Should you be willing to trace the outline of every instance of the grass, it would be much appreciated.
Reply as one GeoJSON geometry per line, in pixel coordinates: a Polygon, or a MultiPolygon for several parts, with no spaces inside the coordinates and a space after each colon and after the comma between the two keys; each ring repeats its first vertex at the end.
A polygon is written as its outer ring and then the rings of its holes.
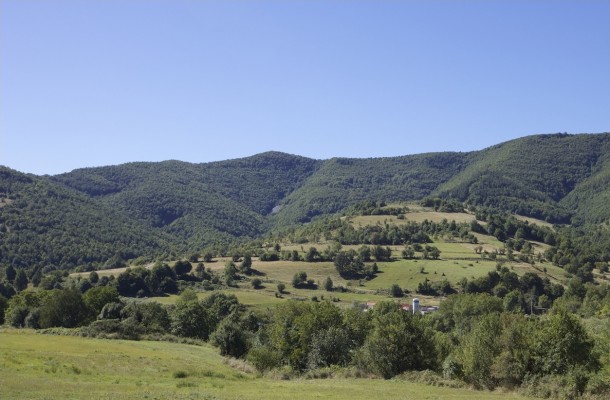
{"type": "MultiPolygon", "coordinates": [[[[390,246],[395,262],[377,262],[380,272],[373,280],[347,281],[339,276],[332,262],[322,262],[314,263],[285,261],[263,262],[253,259],[253,268],[263,274],[263,288],[256,290],[251,288],[249,280],[241,281],[238,288],[226,289],[222,292],[236,295],[240,302],[254,309],[268,309],[287,299],[308,300],[315,296],[318,300],[331,299],[341,306],[346,306],[356,302],[389,300],[388,290],[395,283],[407,290],[414,296],[418,285],[426,279],[434,282],[448,280],[454,287],[458,287],[458,282],[464,278],[470,279],[485,275],[496,268],[497,261],[482,258],[474,249],[479,246],[490,252],[503,247],[502,243],[490,236],[480,235],[480,244],[452,242],[437,238],[433,244],[441,250],[441,260],[425,260],[421,259],[405,260],[400,258],[404,246],[390,246]],[[301,271],[306,272],[309,279],[313,279],[319,285],[318,289],[296,289],[291,286],[293,275],[301,271]],[[330,293],[322,289],[322,284],[327,277],[332,278],[335,288],[343,286],[348,292],[334,291],[330,293]],[[286,285],[286,292],[280,298],[276,297],[277,285],[280,281],[286,285]]],[[[554,282],[565,283],[567,279],[565,270],[548,263],[538,263],[533,266],[525,263],[512,262],[505,264],[520,276],[528,272],[533,272],[554,282]]],[[[436,305],[441,299],[417,295],[425,305],[436,305]]],[[[222,273],[226,259],[209,264],[215,272],[222,273]]],[[[173,304],[177,296],[170,296],[155,299],[163,304],[173,304]]],[[[323,250],[328,244],[307,244],[323,250]]],[[[542,244],[535,244],[536,252],[543,251],[542,244]]],[[[344,249],[355,248],[360,246],[343,246],[344,249]]],[[[210,295],[201,292],[200,297],[210,295]]]]}
{"type": "Polygon", "coordinates": [[[524,399],[517,394],[436,387],[399,380],[340,378],[317,380],[295,379],[286,381],[263,377],[231,368],[211,346],[196,346],[163,342],[107,340],[62,336],[41,335],[28,330],[0,330],[0,383],[2,398],[11,399],[116,399],[283,399],[287,398],[312,399],[324,398],[353,400],[374,398],[471,400],[508,398],[524,399]]]}
{"type": "Polygon", "coordinates": [[[470,222],[476,219],[474,215],[466,213],[450,213],[430,211],[412,211],[404,214],[404,219],[400,219],[396,216],[388,215],[379,215],[359,216],[351,217],[350,220],[355,227],[388,223],[399,225],[404,224],[409,221],[417,222],[419,223],[425,220],[433,222],[440,222],[445,218],[448,222],[453,220],[458,223],[463,222],[470,222]]]}
{"type": "Polygon", "coordinates": [[[485,275],[490,271],[495,270],[496,263],[491,261],[468,262],[464,261],[442,260],[401,260],[397,261],[384,263],[378,263],[381,272],[377,277],[366,283],[366,287],[374,289],[388,289],[394,282],[402,287],[414,292],[418,284],[426,279],[433,281],[441,281],[446,279],[454,285],[463,278],[469,278],[485,275]]]}
{"type": "MultiPolygon", "coordinates": [[[[456,242],[454,238],[444,237],[435,237],[432,245],[438,247],[441,252],[441,260],[403,260],[401,253],[405,246],[389,246],[392,250],[392,257],[397,261],[377,263],[381,272],[371,281],[348,281],[340,277],[332,262],[313,263],[284,261],[262,262],[254,258],[252,267],[259,272],[263,283],[262,288],[256,290],[251,287],[249,277],[239,283],[239,288],[230,288],[221,292],[234,294],[242,304],[254,309],[269,309],[287,299],[309,300],[315,296],[318,300],[331,299],[339,305],[345,306],[356,302],[379,301],[389,299],[388,290],[395,283],[414,294],[417,286],[426,279],[436,282],[447,279],[455,288],[462,278],[470,279],[485,275],[496,268],[496,261],[484,259],[474,251],[477,246],[490,253],[502,249],[505,245],[492,236],[474,233],[478,240],[477,244],[456,242]],[[318,289],[296,289],[292,287],[292,279],[295,274],[302,271],[307,273],[307,277],[318,284],[318,289]],[[332,279],[335,287],[348,288],[347,292],[337,290],[330,293],[322,289],[322,284],[328,276],[332,279]],[[280,282],[285,284],[286,290],[279,299],[276,295],[277,286],[280,282]]],[[[424,220],[439,222],[444,219],[465,222],[473,221],[474,215],[467,213],[448,213],[436,212],[416,204],[407,204],[410,210],[403,219],[387,215],[350,217],[354,225],[369,225],[410,221],[420,222],[424,220]]],[[[533,266],[525,263],[512,262],[505,264],[520,275],[530,272],[534,272],[555,282],[564,283],[568,280],[565,271],[549,263],[539,263],[533,266]]],[[[326,241],[316,243],[296,244],[282,243],[282,250],[296,250],[303,256],[305,251],[311,247],[315,247],[321,252],[332,243],[326,241]]],[[[222,274],[226,263],[231,259],[224,256],[204,265],[213,271],[222,274]]],[[[176,295],[152,299],[164,304],[173,304],[176,300],[176,295]]],[[[542,253],[549,247],[541,243],[534,243],[534,253],[542,253]]],[[[440,300],[420,295],[424,304],[437,304],[440,300]]],[[[125,269],[117,269],[97,272],[101,275],[113,274],[117,275],[125,269]]],[[[360,245],[344,245],[343,250],[359,249],[360,245]]],[[[209,293],[199,293],[201,299],[209,293]]],[[[542,221],[528,219],[533,222],[542,224],[542,221]]],[[[72,276],[80,275],[85,276],[89,273],[80,273],[72,276]]]]}
{"type": "MultiPolygon", "coordinates": [[[[283,300],[276,298],[273,291],[262,289],[257,290],[251,289],[227,289],[225,290],[217,290],[213,292],[202,292],[198,293],[198,297],[202,299],[214,293],[218,293],[233,294],[238,298],[239,302],[253,308],[267,308],[272,307],[283,300]]],[[[149,298],[149,301],[152,300],[156,301],[162,304],[175,304],[178,297],[177,295],[169,295],[171,296],[149,298]]]]}

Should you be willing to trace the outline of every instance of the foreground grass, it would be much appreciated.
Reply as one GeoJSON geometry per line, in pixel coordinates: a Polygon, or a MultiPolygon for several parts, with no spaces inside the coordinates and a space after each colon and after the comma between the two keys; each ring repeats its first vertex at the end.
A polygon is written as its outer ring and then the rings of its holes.
{"type": "Polygon", "coordinates": [[[500,398],[523,399],[514,393],[499,393],[435,387],[398,380],[387,380],[374,379],[276,380],[238,371],[228,366],[212,347],[160,342],[105,340],[75,337],[42,335],[28,330],[0,330],[0,386],[3,399],[205,399],[283,399],[287,398],[310,399],[325,398],[350,400],[376,398],[415,399],[493,399],[500,398]]]}

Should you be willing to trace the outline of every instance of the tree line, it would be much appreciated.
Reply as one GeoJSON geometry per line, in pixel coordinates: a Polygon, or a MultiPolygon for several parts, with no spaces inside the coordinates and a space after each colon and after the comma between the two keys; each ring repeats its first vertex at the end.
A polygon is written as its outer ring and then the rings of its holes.
{"type": "MultiPolygon", "coordinates": [[[[585,393],[602,396],[610,394],[610,378],[604,371],[610,361],[603,351],[610,343],[610,336],[607,329],[593,336],[580,319],[566,309],[566,303],[556,302],[545,316],[526,316],[520,310],[510,309],[500,298],[484,293],[450,295],[442,304],[438,313],[423,316],[404,311],[395,302],[381,302],[368,312],[356,305],[342,309],[328,302],[285,301],[272,311],[255,313],[247,310],[233,295],[214,293],[202,299],[191,289],[184,290],[175,304],[168,306],[121,297],[114,286],[96,286],[82,294],[77,288],[57,289],[46,291],[22,291],[8,301],[5,318],[8,325],[63,332],[56,327],[73,328],[72,334],[97,337],[136,339],[210,341],[223,355],[245,359],[261,372],[279,370],[298,375],[323,371],[356,370],[388,379],[410,371],[434,371],[438,379],[459,380],[478,388],[491,389],[499,387],[522,390],[529,394],[539,394],[550,391],[572,398],[585,393]]],[[[599,310],[610,310],[610,290],[606,287],[598,305],[599,310]]]]}

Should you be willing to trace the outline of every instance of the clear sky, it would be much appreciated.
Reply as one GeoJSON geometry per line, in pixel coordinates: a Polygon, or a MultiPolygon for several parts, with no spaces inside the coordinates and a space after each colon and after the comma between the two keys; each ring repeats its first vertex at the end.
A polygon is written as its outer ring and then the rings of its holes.
{"type": "Polygon", "coordinates": [[[435,151],[474,151],[512,138],[541,133],[589,133],[610,131],[610,0],[330,1],[63,0],[0,0],[0,164],[25,172],[54,174],[82,167],[172,159],[200,162],[242,157],[273,149],[315,158],[392,156],[435,151]]]}

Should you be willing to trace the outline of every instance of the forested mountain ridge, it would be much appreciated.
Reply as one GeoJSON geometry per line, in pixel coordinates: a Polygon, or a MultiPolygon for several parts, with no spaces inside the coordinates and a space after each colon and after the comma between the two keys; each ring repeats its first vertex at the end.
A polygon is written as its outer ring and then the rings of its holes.
{"type": "MultiPolygon", "coordinates": [[[[579,222],[589,210],[578,205],[579,192],[587,192],[586,198],[597,197],[608,190],[608,186],[600,185],[599,181],[609,173],[610,165],[606,163],[610,152],[610,134],[588,135],[577,135],[557,134],[531,136],[506,142],[481,151],[470,153],[467,168],[437,189],[434,194],[443,197],[452,197],[471,204],[486,206],[560,223],[570,223],[572,216],[576,215],[579,222]]],[[[610,207],[598,207],[595,220],[599,221],[610,219],[610,207]]]]}
{"type": "Polygon", "coordinates": [[[143,254],[157,252],[161,249],[169,249],[174,240],[169,234],[150,229],[120,211],[99,202],[83,194],[56,183],[48,178],[25,174],[0,166],[0,240],[0,262],[17,267],[30,267],[35,269],[50,266],[59,266],[66,268],[87,264],[103,265],[111,263],[115,260],[134,258],[143,254]]]}
{"type": "Polygon", "coordinates": [[[391,201],[418,200],[429,195],[439,186],[464,168],[467,153],[445,152],[396,157],[359,159],[351,158],[335,158],[325,161],[317,171],[300,187],[289,195],[283,203],[283,207],[275,218],[277,223],[286,224],[297,222],[307,222],[316,215],[335,213],[350,205],[364,200],[391,201]]]}
{"type": "Polygon", "coordinates": [[[320,162],[312,159],[275,152],[269,152],[245,158],[202,164],[194,164],[177,161],[167,161],[159,163],[133,163],[117,166],[83,169],[56,176],[50,179],[88,194],[100,202],[120,210],[148,226],[171,234],[190,249],[199,249],[212,243],[227,242],[240,237],[253,238],[266,231],[267,221],[264,217],[269,215],[282,198],[315,171],[320,162]]]}
{"type": "Polygon", "coordinates": [[[451,197],[473,205],[545,219],[550,222],[584,224],[610,221],[610,133],[590,135],[536,135],[513,140],[479,151],[464,153],[451,152],[368,159],[338,158],[318,160],[276,152],[270,152],[240,159],[198,164],[175,161],[130,163],[114,166],[81,169],[55,176],[33,176],[2,167],[0,174],[0,262],[17,266],[53,264],[67,268],[85,263],[101,266],[115,259],[170,252],[183,253],[199,250],[209,245],[257,237],[275,227],[307,222],[316,216],[335,213],[364,200],[387,201],[419,200],[427,196],[451,197]]]}

